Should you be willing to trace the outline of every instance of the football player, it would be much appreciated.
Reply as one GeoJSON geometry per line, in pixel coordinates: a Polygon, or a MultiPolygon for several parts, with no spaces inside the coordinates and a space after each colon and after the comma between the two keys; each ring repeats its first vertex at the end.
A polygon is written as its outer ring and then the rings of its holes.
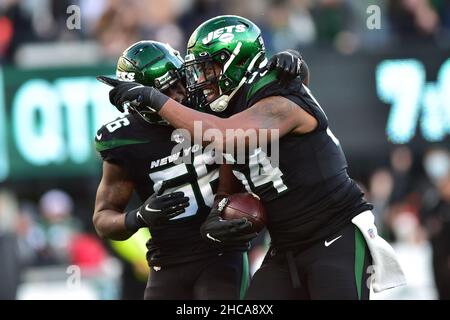
{"type": "MultiPolygon", "coordinates": [[[[244,164],[233,163],[233,172],[250,191],[258,195],[264,203],[268,214],[268,228],[272,242],[262,266],[255,274],[247,295],[249,299],[369,299],[369,273],[373,255],[368,248],[383,250],[377,257],[389,258],[388,270],[382,275],[376,271],[377,288],[387,288],[404,284],[404,277],[392,249],[376,232],[371,211],[372,205],[365,200],[362,191],[347,174],[347,163],[338,139],[333,135],[324,111],[309,89],[296,78],[285,87],[277,82],[277,72],[257,69],[264,58],[264,48],[260,30],[253,22],[238,16],[220,16],[202,23],[190,37],[185,60],[188,92],[197,99],[196,109],[209,110],[209,114],[187,108],[150,87],[138,87],[130,83],[119,83],[110,92],[110,101],[117,106],[131,100],[139,108],[160,115],[175,127],[187,129],[193,136],[196,121],[201,121],[203,132],[214,129],[221,133],[222,138],[214,141],[215,145],[233,155],[233,150],[227,150],[226,145],[230,140],[237,143],[243,130],[251,129],[268,132],[267,140],[279,138],[279,165],[275,166],[267,157],[276,155],[264,153],[260,145],[253,149],[244,164]],[[392,280],[383,282],[385,274],[392,280]],[[268,129],[277,129],[275,134],[268,129]]],[[[214,208],[201,229],[206,241],[226,242],[221,229],[220,216],[214,208]]]]}
{"type": "MultiPolygon", "coordinates": [[[[245,233],[236,241],[236,235],[250,227],[245,220],[228,222],[228,226],[234,230],[225,246],[207,243],[201,239],[200,228],[212,206],[218,183],[218,164],[210,164],[210,154],[196,152],[199,146],[193,145],[181,150],[174,148],[183,137],[172,135],[174,128],[159,116],[131,106],[127,114],[103,126],[96,134],[96,147],[103,160],[103,175],[98,188],[93,221],[99,235],[116,240],[127,239],[140,228],[149,228],[152,237],[147,244],[148,249],[147,260],[152,269],[145,292],[145,299],[240,299],[248,283],[247,242],[254,236],[245,233]],[[124,212],[134,190],[143,203],[139,208],[124,212]],[[177,162],[180,157],[187,157],[191,161],[177,162]]],[[[127,48],[118,60],[116,73],[118,79],[153,87],[182,104],[187,104],[182,65],[183,61],[179,54],[168,45],[153,41],[141,41],[127,48]]],[[[281,54],[274,63],[273,67],[286,68],[286,76],[291,71],[296,72],[297,59],[286,62],[286,54],[281,54]]]]}

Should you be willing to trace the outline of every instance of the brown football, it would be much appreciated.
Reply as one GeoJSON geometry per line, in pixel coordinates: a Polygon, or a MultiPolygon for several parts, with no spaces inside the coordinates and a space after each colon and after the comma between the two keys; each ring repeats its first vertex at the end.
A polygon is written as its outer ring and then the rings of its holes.
{"type": "Polygon", "coordinates": [[[226,220],[243,218],[247,218],[252,224],[253,230],[255,232],[260,232],[265,226],[267,221],[265,208],[260,200],[255,196],[249,193],[236,193],[228,196],[228,203],[224,208],[222,212],[222,218],[226,220]]]}

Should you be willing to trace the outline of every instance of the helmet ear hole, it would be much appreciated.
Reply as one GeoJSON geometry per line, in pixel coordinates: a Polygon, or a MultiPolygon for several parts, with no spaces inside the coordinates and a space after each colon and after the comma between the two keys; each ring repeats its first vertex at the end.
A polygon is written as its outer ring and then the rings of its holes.
{"type": "Polygon", "coordinates": [[[230,53],[226,50],[223,50],[221,51],[217,54],[218,58],[218,59],[222,64],[226,62],[230,57],[230,53]]]}

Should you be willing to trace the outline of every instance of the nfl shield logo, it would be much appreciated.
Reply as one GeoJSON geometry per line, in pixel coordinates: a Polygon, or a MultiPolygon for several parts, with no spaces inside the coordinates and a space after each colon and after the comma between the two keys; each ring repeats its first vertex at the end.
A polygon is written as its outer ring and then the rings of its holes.
{"type": "Polygon", "coordinates": [[[172,134],[172,141],[175,141],[177,143],[182,143],[184,140],[184,136],[180,133],[174,131],[172,134]]]}
{"type": "Polygon", "coordinates": [[[376,235],[374,230],[373,229],[369,229],[368,232],[369,235],[371,239],[375,238],[376,235]]]}

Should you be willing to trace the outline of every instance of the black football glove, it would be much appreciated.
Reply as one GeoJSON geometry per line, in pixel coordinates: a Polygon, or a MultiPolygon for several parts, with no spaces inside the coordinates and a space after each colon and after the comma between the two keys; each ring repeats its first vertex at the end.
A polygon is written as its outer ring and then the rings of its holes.
{"type": "Polygon", "coordinates": [[[135,108],[140,111],[154,113],[158,113],[164,104],[169,98],[153,87],[145,86],[136,82],[131,82],[123,81],[103,76],[97,76],[97,80],[113,87],[109,93],[109,100],[120,112],[124,112],[124,105],[129,103],[131,107],[135,108]]]}
{"type": "Polygon", "coordinates": [[[270,70],[274,69],[278,71],[279,78],[282,85],[286,85],[295,78],[301,75],[301,69],[303,61],[302,55],[297,51],[290,49],[283,51],[276,54],[269,60],[266,69],[270,70]]]}
{"type": "Polygon", "coordinates": [[[145,227],[151,227],[160,225],[166,223],[171,219],[185,212],[185,208],[189,206],[189,198],[184,196],[184,192],[176,192],[160,196],[155,193],[147,199],[141,207],[126,213],[125,224],[128,230],[132,231],[136,231],[140,228],[145,227]]]}
{"type": "Polygon", "coordinates": [[[224,198],[212,209],[206,220],[201,226],[200,231],[203,239],[211,243],[222,245],[244,245],[257,236],[257,233],[251,231],[252,223],[245,218],[239,219],[225,220],[221,218],[221,214],[229,199],[224,198]]]}

